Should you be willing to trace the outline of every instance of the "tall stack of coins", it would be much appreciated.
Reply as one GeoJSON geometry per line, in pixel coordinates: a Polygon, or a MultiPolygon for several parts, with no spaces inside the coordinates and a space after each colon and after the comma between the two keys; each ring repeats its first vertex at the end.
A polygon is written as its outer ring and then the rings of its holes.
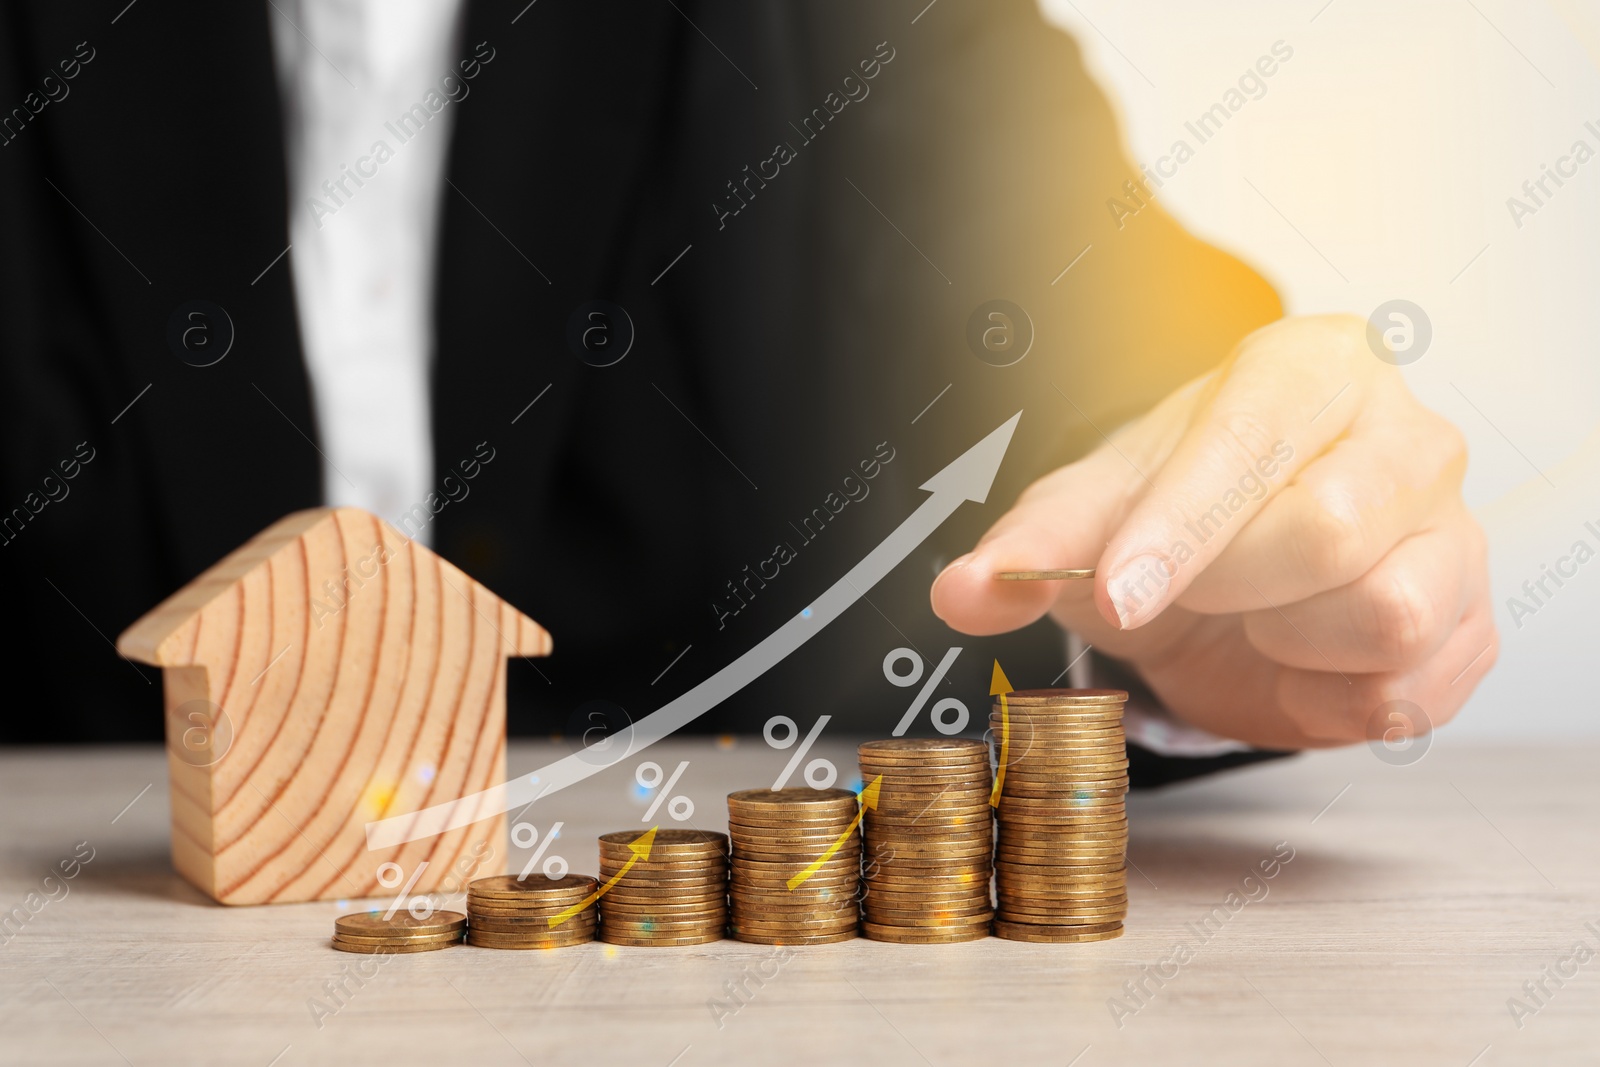
{"type": "Polygon", "coordinates": [[[644,832],[630,830],[606,834],[599,838],[601,885],[617,880],[600,898],[600,940],[617,945],[652,946],[693,945],[723,939],[727,923],[728,835],[706,831],[671,828],[644,832]]]}
{"type": "Polygon", "coordinates": [[[439,911],[420,919],[403,910],[386,919],[380,911],[339,916],[336,920],[332,946],[342,951],[375,954],[412,953],[447,948],[461,943],[468,916],[453,911],[439,911]]]}
{"type": "Polygon", "coordinates": [[[863,933],[871,939],[904,943],[948,943],[987,937],[994,914],[990,893],[993,840],[990,763],[987,747],[982,740],[953,738],[919,739],[903,738],[862,743],[858,750],[861,772],[870,789],[879,776],[876,799],[864,815],[866,859],[863,933]]]}
{"type": "Polygon", "coordinates": [[[1011,692],[993,706],[991,725],[1001,778],[995,874],[998,899],[997,937],[1027,941],[1072,942],[1103,940],[1120,936],[1127,903],[1125,861],[1128,826],[1125,807],[1128,765],[1121,717],[1127,694],[1121,690],[1045,689],[1011,692]]]}
{"type": "Polygon", "coordinates": [[[508,875],[485,877],[468,884],[468,944],[482,947],[508,949],[556,948],[594,940],[598,916],[592,897],[597,881],[590,876],[569,874],[555,880],[538,874],[524,880],[508,875]]]}
{"type": "Polygon", "coordinates": [[[761,789],[736,792],[728,796],[731,843],[730,897],[733,938],[747,942],[790,945],[823,944],[857,937],[861,845],[856,794],[844,789],[789,788],[778,790],[761,789]]]}

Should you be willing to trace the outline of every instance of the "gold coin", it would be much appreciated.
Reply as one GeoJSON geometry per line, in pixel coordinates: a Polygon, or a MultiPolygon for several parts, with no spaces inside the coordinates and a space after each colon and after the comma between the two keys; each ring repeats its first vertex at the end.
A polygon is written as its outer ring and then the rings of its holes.
{"type": "Polygon", "coordinates": [[[1063,820],[1081,819],[1087,811],[1105,815],[1109,818],[1123,818],[1126,810],[1122,796],[1119,792],[1116,796],[1065,796],[1054,798],[1027,798],[1026,806],[1015,798],[1009,800],[1003,799],[997,814],[1002,825],[1008,822],[1027,825],[1046,824],[1063,820]]]}
{"type": "Polygon", "coordinates": [[[720,929],[687,936],[658,937],[629,935],[620,933],[609,933],[602,928],[598,940],[614,945],[640,947],[680,947],[704,944],[725,939],[724,931],[720,929]]]}
{"type": "Polygon", "coordinates": [[[581,944],[592,943],[595,939],[592,935],[577,939],[537,941],[503,942],[468,936],[467,945],[494,950],[552,950],[581,944]]]}
{"type": "MultiPolygon", "coordinates": [[[[484,922],[515,924],[531,926],[546,922],[550,917],[563,913],[566,909],[551,909],[544,911],[500,911],[480,909],[472,909],[469,913],[469,926],[484,922]]],[[[563,921],[578,921],[587,916],[591,918],[597,910],[592,904],[563,921]]]]}
{"type": "Polygon", "coordinates": [[[1008,854],[997,860],[997,865],[1012,866],[1037,862],[1042,866],[1054,866],[1069,865],[1075,861],[1095,864],[1121,859],[1126,853],[1126,845],[1116,841],[1097,841],[1070,845],[1059,845],[1048,848],[1009,848],[1005,850],[1008,854]]]}
{"type": "Polygon", "coordinates": [[[939,842],[917,842],[906,840],[896,842],[893,848],[894,855],[891,861],[878,860],[880,866],[888,862],[909,866],[928,866],[967,861],[992,854],[992,840],[988,838],[978,838],[968,842],[954,843],[941,847],[939,842]]]}
{"type": "Polygon", "coordinates": [[[573,919],[551,926],[549,919],[536,923],[510,925],[489,921],[479,921],[468,928],[468,933],[485,934],[503,938],[517,938],[530,937],[538,939],[549,939],[553,937],[574,937],[593,932],[598,924],[592,916],[586,920],[573,919]]]}
{"type": "Polygon", "coordinates": [[[1079,569],[1030,570],[1006,571],[998,572],[993,575],[995,580],[1016,581],[1045,581],[1093,579],[1096,573],[1095,568],[1081,568],[1079,569]]]}
{"type": "Polygon", "coordinates": [[[730,822],[731,848],[736,851],[740,846],[762,842],[789,844],[798,841],[813,841],[830,843],[849,831],[853,831],[852,820],[844,820],[827,823],[774,826],[757,829],[730,822]]]}
{"type": "Polygon", "coordinates": [[[525,880],[509,875],[491,876],[474,880],[468,884],[468,896],[522,899],[528,897],[545,898],[555,896],[564,897],[574,895],[580,899],[595,889],[597,883],[592,876],[577,874],[568,874],[555,880],[542,875],[532,876],[525,880]]]}
{"type": "Polygon", "coordinates": [[[958,806],[982,802],[992,790],[992,776],[986,768],[982,775],[974,775],[962,781],[942,783],[920,783],[898,782],[895,788],[885,788],[880,791],[877,806],[867,808],[866,818],[889,807],[919,810],[935,808],[941,805],[958,806]]]}
{"type": "Polygon", "coordinates": [[[1071,819],[1046,822],[1035,820],[1014,818],[1000,821],[997,826],[997,840],[1001,842],[1039,841],[1046,844],[1067,843],[1082,839],[1081,835],[1100,835],[1119,833],[1126,836],[1128,826],[1126,809],[1106,812],[1086,812],[1074,815],[1071,819]]]}
{"type": "Polygon", "coordinates": [[[627,917],[632,916],[669,918],[673,919],[703,916],[726,910],[727,902],[724,898],[679,902],[664,901],[643,903],[614,901],[607,897],[600,903],[600,912],[603,917],[627,917]]]}
{"type": "Polygon", "coordinates": [[[724,876],[711,880],[689,881],[634,881],[625,878],[617,882],[603,895],[620,894],[639,897],[658,898],[690,897],[714,895],[724,892],[729,880],[724,876]]]}
{"type": "Polygon", "coordinates": [[[378,910],[339,916],[335,921],[335,933],[369,937],[381,936],[396,937],[458,932],[465,928],[467,915],[453,911],[438,911],[427,917],[420,919],[403,910],[386,919],[378,910]]]}
{"type": "Polygon", "coordinates": [[[1126,691],[1115,689],[1083,688],[1041,688],[1011,691],[1006,697],[1011,704],[1039,704],[1053,707],[1070,705],[1124,703],[1129,699],[1126,691]]]}
{"type": "Polygon", "coordinates": [[[938,886],[916,886],[872,885],[861,899],[866,904],[880,903],[884,906],[891,907],[907,903],[917,906],[939,902],[951,902],[969,900],[989,895],[989,884],[986,880],[965,884],[953,884],[938,886]]]}
{"type": "Polygon", "coordinates": [[[437,941],[394,945],[388,944],[378,944],[346,941],[338,937],[334,937],[329,941],[333,948],[342,951],[369,954],[405,954],[438,950],[453,947],[462,943],[459,937],[437,941]]]}
{"type": "Polygon", "coordinates": [[[642,933],[679,927],[699,929],[707,926],[724,922],[727,908],[723,907],[710,912],[688,913],[681,915],[652,915],[610,910],[602,907],[600,919],[601,926],[610,925],[614,928],[638,927],[642,933]]]}
{"type": "Polygon", "coordinates": [[[799,862],[780,864],[764,864],[760,870],[740,869],[737,878],[730,879],[729,886],[738,885],[749,888],[771,888],[775,886],[786,888],[791,879],[804,876],[802,884],[814,888],[827,888],[851,884],[860,877],[859,863],[853,861],[841,864],[830,863],[807,875],[809,865],[799,862]]]}
{"type": "Polygon", "coordinates": [[[800,936],[781,934],[771,935],[731,929],[730,936],[735,940],[747,943],[770,945],[786,945],[801,946],[831,944],[856,939],[860,936],[855,927],[847,931],[824,935],[804,935],[800,936]]]}
{"type": "Polygon", "coordinates": [[[996,887],[999,894],[1008,899],[1050,902],[1052,906],[1069,906],[1073,904],[1088,907],[1126,903],[1128,899],[1125,886],[1120,885],[1084,887],[1076,891],[1071,887],[1054,886],[1042,883],[1034,884],[1010,882],[996,887]]]}
{"type": "Polygon", "coordinates": [[[1046,750],[1043,746],[1035,745],[1026,756],[1008,765],[1006,784],[1010,784],[1013,779],[1022,780],[1077,777],[1094,779],[1113,778],[1126,773],[1129,761],[1125,751],[1111,751],[1104,754],[1081,753],[1066,749],[1058,750],[1046,750]]]}
{"type": "Polygon", "coordinates": [[[1014,741],[1023,738],[1059,739],[1064,742],[1100,745],[1126,739],[1126,730],[1119,713],[1112,709],[1077,709],[1058,715],[1045,709],[1009,708],[991,711],[988,721],[996,736],[990,738],[990,745],[1008,735],[1014,741]]]}
{"type": "Polygon", "coordinates": [[[856,806],[856,794],[847,789],[811,789],[807,787],[792,787],[792,789],[744,789],[728,794],[728,812],[733,813],[793,814],[798,817],[814,817],[843,813],[848,818],[856,806]]]}
{"type": "MultiPolygon", "coordinates": [[[[564,912],[582,901],[574,901],[567,905],[549,904],[539,907],[498,907],[492,904],[480,904],[470,900],[467,904],[467,922],[483,916],[494,918],[524,918],[531,921],[564,912]]],[[[594,902],[590,901],[578,913],[594,912],[595,908],[594,902]]]]}
{"type": "Polygon", "coordinates": [[[979,815],[988,807],[992,793],[992,782],[985,781],[980,789],[967,791],[960,795],[948,795],[925,798],[883,797],[876,808],[869,809],[863,821],[867,823],[887,818],[935,820],[966,815],[979,815]]]}
{"type": "Polygon", "coordinates": [[[963,879],[967,880],[976,879],[987,880],[992,870],[992,862],[987,854],[978,858],[957,863],[953,862],[935,865],[900,866],[893,863],[880,864],[877,868],[866,873],[863,878],[870,883],[906,881],[910,882],[963,879]]]}
{"type": "Polygon", "coordinates": [[[957,922],[964,919],[974,919],[985,914],[992,917],[993,905],[986,896],[952,905],[931,905],[919,907],[896,907],[867,905],[863,910],[868,920],[890,924],[907,924],[912,920],[917,920],[929,925],[944,922],[957,922]]]}
{"type": "Polygon", "coordinates": [[[334,939],[345,944],[372,945],[395,945],[428,944],[461,940],[464,931],[453,931],[449,933],[394,937],[365,936],[341,933],[334,934],[334,939]]]}
{"type": "Polygon", "coordinates": [[[981,939],[990,935],[991,924],[985,923],[953,928],[906,927],[864,922],[861,926],[863,936],[871,940],[907,944],[929,944],[954,943],[981,939]]]}
{"type": "Polygon", "coordinates": [[[864,870],[864,877],[870,878],[888,870],[909,872],[947,869],[955,871],[965,871],[980,867],[992,858],[992,850],[988,848],[967,851],[961,855],[943,855],[931,852],[925,853],[898,852],[882,857],[864,870]]]}
{"type": "Polygon", "coordinates": [[[893,758],[897,756],[909,756],[913,758],[932,758],[968,755],[975,751],[983,751],[983,741],[967,738],[908,738],[902,737],[863,742],[858,747],[858,756],[893,758]]]}
{"type": "Polygon", "coordinates": [[[467,901],[468,912],[482,908],[487,908],[508,911],[544,912],[551,910],[562,910],[587,898],[591,894],[587,894],[556,897],[535,896],[524,898],[502,897],[491,896],[485,897],[469,894],[467,901]]]}
{"type": "Polygon", "coordinates": [[[996,850],[996,863],[1015,865],[1038,864],[1044,866],[1055,866],[1099,862],[1106,855],[1123,855],[1126,850],[1126,836],[1074,839],[1070,840],[1059,838],[1045,839],[1024,837],[1019,840],[1009,840],[1001,843],[996,850]]]}
{"type": "Polygon", "coordinates": [[[1009,901],[1001,901],[997,910],[997,916],[1001,921],[1042,925],[1065,926],[1099,925],[1125,922],[1128,908],[1124,905],[1093,909],[1049,909],[1038,907],[1030,909],[1009,901]]]}
{"type": "Polygon", "coordinates": [[[895,926],[905,928],[916,927],[923,928],[954,929],[981,925],[986,928],[994,916],[993,909],[987,909],[981,912],[961,915],[937,916],[933,915],[911,916],[899,915],[885,917],[869,913],[865,920],[878,925],[895,926]]]}
{"type": "MultiPolygon", "coordinates": [[[[725,846],[727,842],[726,835],[715,831],[668,827],[656,829],[651,851],[653,856],[655,848],[699,848],[725,846]]],[[[635,843],[649,831],[643,830],[626,830],[603,834],[598,839],[601,845],[625,849],[635,843]]]]}
{"type": "Polygon", "coordinates": [[[1098,819],[1108,821],[1126,818],[1125,790],[1120,789],[1103,795],[1084,794],[1076,791],[1045,797],[1016,797],[1002,798],[1001,806],[996,809],[997,820],[1001,826],[1010,823],[1042,823],[1066,820],[1098,819]]]}
{"type": "Polygon", "coordinates": [[[730,883],[729,894],[773,894],[790,895],[794,893],[813,893],[835,895],[854,891],[860,880],[859,872],[852,872],[846,877],[824,877],[817,875],[801,878],[803,871],[796,868],[787,879],[743,880],[730,883]],[[800,878],[792,890],[789,884],[790,880],[800,878]]]}
{"type": "Polygon", "coordinates": [[[909,818],[902,820],[889,819],[875,822],[867,831],[867,839],[875,843],[893,844],[896,840],[907,839],[925,840],[932,839],[943,839],[965,835],[975,836],[992,833],[993,821],[992,812],[985,810],[982,814],[946,819],[926,819],[919,821],[909,818]]]}
{"type": "Polygon", "coordinates": [[[468,934],[518,939],[548,940],[561,937],[578,937],[591,938],[597,925],[594,921],[582,922],[573,921],[560,923],[552,928],[547,920],[540,924],[523,924],[515,927],[491,923],[479,923],[469,927],[468,934]]]}
{"type": "Polygon", "coordinates": [[[1010,940],[1051,943],[1070,943],[1106,940],[1118,937],[1124,931],[1121,923],[1101,924],[1081,926],[1061,926],[1019,923],[997,920],[994,924],[994,936],[1010,940]]]}
{"type": "Polygon", "coordinates": [[[804,937],[820,935],[824,936],[856,931],[860,918],[852,914],[841,919],[830,919],[825,921],[796,923],[786,923],[743,920],[729,925],[736,936],[749,934],[775,936],[791,936],[804,937]]]}
{"type": "Polygon", "coordinates": [[[837,854],[858,852],[861,846],[860,834],[853,832],[840,843],[838,834],[828,838],[800,838],[782,841],[738,841],[734,843],[730,858],[736,865],[742,858],[759,858],[763,856],[800,857],[819,855],[831,849],[837,854]]]}
{"type": "MultiPolygon", "coordinates": [[[[1106,863],[1068,864],[1052,864],[1049,860],[1029,856],[1025,861],[1019,861],[1060,871],[1069,876],[1073,877],[1112,873],[1124,869],[1124,859],[1106,863]]],[[[1008,857],[997,858],[997,867],[1002,863],[1015,862],[1008,857]]]]}
{"type": "Polygon", "coordinates": [[[727,800],[730,808],[754,808],[802,812],[809,808],[844,807],[848,810],[856,805],[856,794],[849,790],[837,788],[815,789],[808,787],[792,787],[777,790],[759,789],[737,791],[728,795],[727,800]]]}
{"type": "Polygon", "coordinates": [[[1116,779],[1088,788],[1080,784],[1063,789],[1060,783],[1041,783],[1031,782],[1017,783],[1014,787],[1008,780],[1005,795],[1014,799],[1056,800],[1069,798],[1074,795],[1086,794],[1091,797],[1123,797],[1127,794],[1130,784],[1125,773],[1120,779],[1116,779]]]}
{"type": "MultiPolygon", "coordinates": [[[[786,883],[789,878],[810,868],[812,860],[808,862],[806,857],[794,857],[781,860],[742,860],[734,865],[729,874],[729,884],[742,883],[786,883]]],[[[854,855],[842,858],[836,855],[821,865],[809,875],[808,881],[814,879],[824,882],[847,879],[860,870],[859,855],[854,855]]]]}
{"type": "Polygon", "coordinates": [[[697,885],[714,885],[726,879],[728,867],[724,861],[701,869],[684,869],[668,871],[654,870],[607,870],[602,866],[601,881],[609,883],[616,878],[616,884],[642,886],[691,887],[697,885]]]}

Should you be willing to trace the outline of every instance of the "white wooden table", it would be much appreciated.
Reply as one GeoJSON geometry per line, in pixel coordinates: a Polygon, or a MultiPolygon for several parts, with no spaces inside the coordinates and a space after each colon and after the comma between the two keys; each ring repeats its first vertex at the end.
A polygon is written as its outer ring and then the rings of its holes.
{"type": "MultiPolygon", "coordinates": [[[[1133,798],[1129,932],[1111,943],[1051,946],[990,940],[953,946],[902,946],[861,941],[802,949],[780,962],[770,948],[727,941],[686,949],[627,949],[594,944],[544,954],[464,948],[388,958],[380,967],[328,947],[336,903],[228,909],[209,904],[170,870],[163,754],[157,749],[0,751],[0,910],[44,900],[44,877],[86,840],[95,857],[15,932],[0,932],[0,1060],[6,1064],[585,1064],[1035,1064],[1490,1065],[1600,1062],[1600,954],[1581,966],[1569,958],[1576,942],[1600,952],[1600,745],[1477,748],[1453,743],[1446,731],[1418,764],[1387,766],[1365,747],[1307,756],[1133,798]],[[1283,841],[1295,857],[1236,911],[1213,911],[1283,841]],[[309,1001],[338,1006],[325,988],[362,963],[374,969],[319,1026],[309,1001]],[[1146,998],[1128,999],[1123,985],[1153,972],[1146,998]],[[1548,995],[1529,1000],[1523,983],[1543,979],[1548,995]],[[731,1001],[727,984],[744,982],[745,1003],[731,1001]],[[1516,996],[1530,1009],[1518,1021],[1507,1005],[1516,996]],[[1186,963],[1172,958],[1179,941],[1192,948],[1186,963]],[[1122,999],[1121,1026],[1107,1003],[1122,999]],[[1210,914],[1208,940],[1194,934],[1210,914]]],[[[695,825],[722,827],[728,790],[770,784],[786,757],[759,740],[665,742],[641,757],[672,767],[692,761],[678,788],[696,802],[695,825]]],[[[595,870],[595,834],[639,825],[645,801],[631,788],[630,763],[548,799],[526,815],[544,832],[553,817],[566,822],[557,850],[579,871],[595,870]]],[[[527,771],[566,751],[554,743],[513,745],[511,771],[527,771]]],[[[819,744],[849,777],[853,746],[819,744]]]]}

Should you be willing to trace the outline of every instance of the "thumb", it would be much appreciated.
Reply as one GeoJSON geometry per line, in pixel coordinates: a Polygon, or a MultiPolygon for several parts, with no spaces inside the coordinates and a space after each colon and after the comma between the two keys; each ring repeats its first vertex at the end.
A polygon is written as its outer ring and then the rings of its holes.
{"type": "Polygon", "coordinates": [[[1142,482],[1116,454],[1104,448],[1081,461],[1056,470],[1029,487],[1010,510],[983,536],[974,550],[951,562],[934,581],[930,594],[933,611],[952,628],[972,635],[989,635],[1018,629],[1039,619],[1064,597],[1092,598],[1092,583],[998,581],[994,576],[1003,571],[1093,567],[1130,506],[1132,496],[1142,482]]]}

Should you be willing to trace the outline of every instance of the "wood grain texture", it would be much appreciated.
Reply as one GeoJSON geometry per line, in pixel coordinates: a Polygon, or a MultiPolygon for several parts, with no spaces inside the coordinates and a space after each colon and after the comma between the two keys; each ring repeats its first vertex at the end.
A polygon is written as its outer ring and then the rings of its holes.
{"type": "MultiPolygon", "coordinates": [[[[1600,1033],[1600,958],[1585,965],[1518,1028],[1505,1003],[1565,955],[1600,917],[1599,744],[1462,744],[1443,731],[1420,764],[1387,767],[1364,747],[1309,755],[1130,798],[1130,913],[1124,938],[1086,945],[1033,945],[990,939],[952,946],[907,946],[860,941],[797,950],[779,962],[771,948],[726,941],[675,950],[590,944],[544,953],[463,947],[372,962],[328,947],[335,917],[367,903],[318,902],[252,909],[217,908],[173,874],[165,854],[168,816],[159,785],[165,756],[156,748],[0,752],[0,919],[85,839],[96,858],[15,933],[0,930],[0,1065],[180,1065],[239,1067],[378,1064],[561,1065],[784,1065],[1136,1067],[1469,1067],[1594,1064],[1600,1033]],[[1281,840],[1296,851],[1263,898],[1242,907],[1120,1028],[1106,1006],[1165,959],[1281,840]]],[[[579,873],[596,871],[596,834],[640,825],[644,804],[631,787],[638,759],[691,764],[675,788],[695,801],[694,826],[723,830],[726,792],[771,783],[791,753],[768,748],[760,738],[670,740],[533,805],[525,816],[543,831],[566,820],[555,847],[579,873]]],[[[522,775],[571,752],[570,744],[517,741],[507,757],[511,772],[522,775]]],[[[811,751],[849,774],[858,737],[828,736],[811,751]]],[[[502,869],[519,870],[529,853],[516,850],[502,869]]]]}
{"type": "Polygon", "coordinates": [[[408,874],[422,861],[429,863],[415,890],[435,889],[463,854],[504,853],[504,817],[393,849],[367,851],[364,824],[488,788],[505,780],[505,657],[548,655],[550,634],[454,566],[363,510],[342,507],[288,515],[218,563],[130,627],[117,642],[122,655],[163,668],[172,810],[172,857],[177,870],[214,899],[232,905],[366,896],[378,891],[377,868],[392,859],[408,874]]]}

